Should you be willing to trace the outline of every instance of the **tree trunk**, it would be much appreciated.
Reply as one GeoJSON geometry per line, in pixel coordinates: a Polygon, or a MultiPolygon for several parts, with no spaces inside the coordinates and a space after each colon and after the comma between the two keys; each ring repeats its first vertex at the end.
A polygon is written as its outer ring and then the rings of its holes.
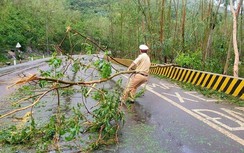
{"type": "Polygon", "coordinates": [[[147,44],[151,49],[152,54],[153,52],[153,58],[155,59],[159,59],[157,58],[161,55],[159,54],[158,54],[157,50],[156,50],[151,47],[153,43],[152,35],[153,29],[152,13],[151,10],[151,0],[146,0],[147,8],[148,19],[147,22],[148,20],[147,27],[149,29],[147,29],[149,33],[148,42],[147,40],[147,44]]]}
{"type": "MultiPolygon", "coordinates": [[[[240,59],[244,59],[242,58],[243,56],[243,47],[242,49],[244,42],[243,37],[244,39],[243,34],[244,25],[243,21],[243,17],[244,13],[243,15],[244,9],[244,5],[242,5],[241,13],[240,17],[241,15],[240,22],[240,32],[239,30],[240,34],[240,42],[239,40],[240,44],[243,44],[241,45],[240,45],[239,49],[241,49],[239,51],[240,59]]],[[[243,63],[243,60],[242,61],[243,63]]]]}
{"type": "Polygon", "coordinates": [[[207,14],[206,16],[209,18],[206,28],[203,41],[202,46],[202,58],[203,66],[206,64],[204,64],[207,58],[208,54],[209,46],[209,42],[211,41],[209,41],[211,37],[210,38],[211,32],[211,26],[209,28],[209,24],[210,26],[212,21],[211,20],[211,15],[213,11],[211,10],[213,9],[212,6],[212,0],[209,3],[207,14]]]}
{"type": "MultiPolygon", "coordinates": [[[[109,23],[110,21],[109,27],[109,31],[110,35],[109,36],[109,40],[113,47],[114,43],[115,45],[114,40],[114,32],[113,19],[112,15],[109,15],[109,23]]],[[[114,52],[112,53],[115,58],[117,56],[117,52],[114,52]]],[[[111,5],[109,5],[109,9],[111,12],[112,8],[111,10],[111,5]]],[[[120,54],[119,57],[121,56],[120,54]]]]}
{"type": "Polygon", "coordinates": [[[181,47],[182,45],[182,51],[184,51],[185,37],[185,25],[186,11],[186,6],[187,0],[182,0],[182,21],[181,32],[182,42],[181,47]]]}
{"type": "MultiPolygon", "coordinates": [[[[172,13],[171,8],[172,4],[172,0],[170,0],[168,11],[168,16],[167,14],[168,22],[168,27],[171,27],[172,20],[171,13],[172,13]]],[[[171,30],[172,29],[168,30],[168,31],[167,35],[170,36],[171,30]]]]}
{"type": "Polygon", "coordinates": [[[147,16],[147,15],[143,6],[144,5],[142,5],[140,0],[136,1],[138,2],[138,6],[140,11],[141,11],[143,16],[145,17],[143,18],[142,19],[142,32],[144,36],[144,42],[146,43],[147,42],[147,38],[145,34],[146,32],[145,28],[145,24],[148,25],[147,16]]]}
{"type": "MultiPolygon", "coordinates": [[[[144,36],[144,43],[145,43],[150,46],[151,41],[150,40],[152,39],[148,39],[147,35],[145,34],[148,32],[149,32],[150,36],[152,35],[151,24],[152,23],[151,18],[151,13],[149,7],[150,9],[150,0],[143,0],[143,5],[140,0],[138,0],[139,9],[142,13],[144,17],[144,21],[141,22],[143,22],[142,25],[144,30],[145,28],[144,34],[143,32],[144,36]],[[144,5],[147,5],[148,11],[148,13],[144,7],[144,5]],[[145,31],[147,30],[147,32],[145,31]],[[147,29],[146,28],[147,26],[147,29]]],[[[154,53],[152,49],[151,52],[152,58],[155,58],[155,51],[154,53]]]]}
{"type": "MultiPolygon", "coordinates": [[[[159,60],[161,64],[162,62],[162,55],[161,57],[163,48],[164,34],[164,23],[165,17],[164,19],[165,9],[165,0],[162,0],[161,6],[161,10],[160,25],[160,46],[158,50],[159,54],[160,53],[158,57],[159,57],[159,60]]],[[[167,61],[166,59],[165,64],[167,61]]],[[[164,55],[165,57],[167,56],[165,55],[164,55]]]]}
{"type": "MultiPolygon", "coordinates": [[[[217,21],[217,17],[221,2],[220,0],[216,11],[216,12],[211,13],[210,16],[211,16],[210,19],[210,32],[208,38],[207,45],[205,51],[204,57],[205,61],[208,57],[211,57],[212,53],[211,49],[212,43],[212,39],[214,31],[215,26],[217,21]]],[[[212,5],[211,7],[213,7],[212,5]]]]}
{"type": "MultiPolygon", "coordinates": [[[[226,27],[225,29],[229,29],[227,28],[228,26],[227,22],[228,23],[227,19],[228,15],[228,11],[227,7],[228,9],[227,5],[228,7],[227,3],[228,4],[227,0],[225,0],[225,4],[224,17],[224,23],[226,27]]],[[[228,32],[226,31],[225,30],[226,33],[225,34],[228,32]]]]}
{"type": "Polygon", "coordinates": [[[178,45],[178,36],[177,38],[178,34],[178,12],[179,4],[179,0],[177,0],[177,2],[174,1],[176,0],[173,0],[174,4],[175,12],[175,25],[174,29],[175,27],[174,32],[173,43],[174,45],[178,45]]]}
{"type": "Polygon", "coordinates": [[[232,0],[230,2],[230,5],[233,18],[233,44],[235,56],[235,58],[233,70],[233,75],[234,77],[238,77],[238,73],[239,67],[238,69],[239,59],[238,45],[237,42],[237,18],[239,14],[240,8],[242,6],[242,2],[244,1],[240,1],[238,5],[238,10],[237,8],[236,13],[233,7],[233,3],[232,0]]]}
{"type": "MultiPolygon", "coordinates": [[[[167,24],[168,27],[172,27],[172,9],[171,11],[172,5],[172,0],[170,0],[168,7],[168,11],[167,18],[168,21],[167,24]]],[[[170,63],[172,63],[174,58],[175,52],[175,50],[173,48],[170,50],[170,54],[169,55],[171,60],[170,63]]],[[[171,38],[172,29],[168,29],[167,32],[167,37],[171,38]]]]}
{"type": "Polygon", "coordinates": [[[224,70],[223,74],[226,75],[227,75],[228,70],[229,66],[229,62],[231,55],[231,50],[233,38],[231,33],[231,39],[230,37],[229,45],[227,53],[226,62],[225,63],[224,70]]]}
{"type": "MultiPolygon", "coordinates": [[[[121,10],[120,15],[120,37],[119,35],[120,39],[120,47],[123,52],[124,50],[125,47],[124,46],[124,26],[123,28],[124,22],[124,14],[123,10],[121,10]]],[[[127,54],[128,56],[128,53],[127,54]]]]}
{"type": "Polygon", "coordinates": [[[161,8],[161,12],[160,25],[160,43],[162,44],[163,43],[164,35],[164,19],[165,5],[165,0],[162,0],[161,8]]]}
{"type": "Polygon", "coordinates": [[[201,13],[202,11],[201,15],[201,19],[203,22],[204,16],[204,11],[205,13],[204,9],[205,11],[204,6],[204,0],[201,0],[201,13]]]}

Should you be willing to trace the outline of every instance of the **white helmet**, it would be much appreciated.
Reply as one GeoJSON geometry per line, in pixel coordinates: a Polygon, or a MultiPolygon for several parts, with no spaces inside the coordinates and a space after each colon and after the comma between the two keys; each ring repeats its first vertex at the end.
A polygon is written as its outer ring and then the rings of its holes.
{"type": "Polygon", "coordinates": [[[139,46],[139,49],[142,50],[148,50],[149,49],[147,45],[142,44],[142,45],[139,46]]]}

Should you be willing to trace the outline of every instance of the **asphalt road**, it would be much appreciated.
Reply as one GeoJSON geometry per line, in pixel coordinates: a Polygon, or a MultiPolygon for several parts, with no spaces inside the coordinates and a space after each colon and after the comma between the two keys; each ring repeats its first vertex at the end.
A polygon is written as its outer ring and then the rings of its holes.
{"type": "Polygon", "coordinates": [[[48,69],[48,67],[46,63],[44,62],[48,60],[48,58],[44,58],[46,59],[41,59],[33,61],[30,61],[28,62],[15,65],[13,65],[6,67],[0,68],[0,98],[1,96],[0,103],[4,96],[11,94],[10,93],[16,89],[14,88],[7,88],[11,85],[17,80],[24,76],[22,75],[27,75],[34,74],[38,72],[38,69],[44,69],[42,70],[48,69]]]}
{"type": "MultiPolygon", "coordinates": [[[[126,111],[127,120],[120,134],[120,142],[117,146],[112,146],[104,150],[98,152],[138,153],[222,153],[244,153],[244,107],[236,107],[232,105],[222,103],[215,99],[208,98],[194,91],[186,91],[180,88],[175,84],[169,81],[151,76],[145,87],[147,89],[144,95],[138,98],[134,104],[130,104],[126,111]]],[[[38,61],[33,61],[12,67],[2,68],[0,70],[0,97],[4,97],[15,89],[9,91],[5,88],[10,85],[9,81],[13,78],[24,73],[35,73],[40,66],[42,69],[49,68],[44,64],[45,59],[38,61]]],[[[115,80],[122,78],[125,86],[129,75],[123,75],[113,79],[115,80]]],[[[114,65],[118,69],[123,70],[126,68],[114,65]]],[[[0,111],[3,111],[4,107],[2,102],[0,111]]]]}
{"type": "MultiPolygon", "coordinates": [[[[136,100],[135,104],[131,104],[137,116],[141,116],[143,122],[141,126],[151,127],[149,135],[145,137],[147,129],[137,135],[133,132],[128,132],[125,128],[126,137],[138,138],[135,140],[131,141],[131,145],[137,146],[137,143],[144,147],[140,148],[134,147],[131,151],[127,151],[120,148],[120,152],[155,152],[178,153],[244,153],[244,107],[236,107],[232,105],[224,103],[216,99],[206,97],[194,91],[185,91],[175,84],[169,81],[151,76],[146,86],[146,91],[144,95],[136,100]]],[[[130,76],[127,75],[122,75],[125,80],[130,76]]],[[[121,70],[125,68],[120,67],[121,70]]]]}

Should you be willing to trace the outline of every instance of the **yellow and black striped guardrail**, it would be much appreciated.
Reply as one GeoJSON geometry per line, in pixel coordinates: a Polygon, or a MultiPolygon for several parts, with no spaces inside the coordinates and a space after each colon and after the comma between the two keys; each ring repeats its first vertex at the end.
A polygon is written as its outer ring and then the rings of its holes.
{"type": "MultiPolygon", "coordinates": [[[[238,97],[243,100],[244,100],[244,79],[242,78],[238,78],[230,76],[213,73],[206,72],[189,69],[178,67],[173,66],[161,65],[152,64],[152,66],[150,69],[150,74],[165,76],[172,79],[184,82],[190,83],[194,85],[199,86],[210,89],[225,93],[233,96],[238,97]]],[[[128,59],[112,58],[111,61],[115,63],[123,65],[128,67],[131,63],[133,61],[128,59]]]]}
{"type": "Polygon", "coordinates": [[[232,95],[236,97],[239,97],[244,100],[244,79],[242,78],[237,78],[225,75],[218,74],[201,71],[194,70],[177,67],[170,66],[166,67],[158,66],[159,67],[151,68],[149,73],[153,74],[165,76],[169,78],[184,82],[190,83],[194,85],[203,87],[221,92],[225,92],[227,94],[232,95]]]}

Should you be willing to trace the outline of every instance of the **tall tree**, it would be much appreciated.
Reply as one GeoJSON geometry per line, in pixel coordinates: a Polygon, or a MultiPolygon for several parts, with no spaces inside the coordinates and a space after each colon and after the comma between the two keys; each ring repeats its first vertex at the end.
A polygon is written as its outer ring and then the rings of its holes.
{"type": "MultiPolygon", "coordinates": [[[[244,13],[243,15],[244,11],[244,5],[242,5],[241,13],[240,26],[239,25],[240,29],[240,44],[244,44],[243,29],[244,31],[244,20],[243,22],[244,18],[243,20],[244,13]]],[[[239,52],[241,58],[242,56],[243,58],[243,45],[240,45],[240,54],[239,52]]]]}
{"type": "MultiPolygon", "coordinates": [[[[215,27],[217,23],[217,19],[218,13],[220,7],[221,1],[219,1],[216,11],[217,12],[212,11],[211,12],[210,17],[209,33],[207,42],[206,47],[204,53],[205,53],[203,59],[204,62],[208,57],[210,57],[212,53],[211,54],[211,49],[212,39],[215,27]]],[[[211,9],[212,10],[213,5],[213,1],[211,1],[211,9]]]]}
{"type": "Polygon", "coordinates": [[[235,11],[233,6],[233,2],[234,1],[230,0],[230,5],[233,18],[233,44],[235,56],[233,71],[233,75],[234,77],[238,77],[238,73],[239,69],[238,67],[239,61],[239,53],[238,49],[237,34],[237,20],[241,6],[242,6],[243,0],[240,0],[238,4],[237,10],[235,11]]]}
{"type": "Polygon", "coordinates": [[[230,2],[230,6],[233,18],[233,44],[235,56],[235,58],[233,70],[233,75],[234,77],[238,77],[238,72],[239,56],[238,48],[237,39],[237,20],[240,10],[241,7],[243,2],[242,0],[239,1],[238,6],[236,12],[234,9],[233,5],[233,1],[231,0],[230,2]]]}
{"type": "Polygon", "coordinates": [[[179,32],[178,27],[178,21],[179,11],[178,13],[179,7],[179,0],[175,1],[176,0],[173,0],[174,4],[174,9],[175,15],[174,22],[175,20],[174,28],[173,43],[173,44],[178,45],[178,38],[179,40],[178,35],[179,35],[178,30],[179,32]]]}
{"type": "Polygon", "coordinates": [[[182,47],[183,52],[184,50],[185,46],[184,48],[185,44],[185,24],[186,20],[185,22],[186,18],[186,8],[187,0],[182,0],[182,20],[181,31],[181,35],[182,43],[181,45],[182,47]]]}
{"type": "MultiPolygon", "coordinates": [[[[160,24],[160,46],[158,50],[158,52],[159,62],[162,63],[161,52],[163,49],[164,33],[164,29],[165,21],[164,23],[165,19],[165,0],[162,0],[161,3],[161,9],[160,24]]],[[[163,62],[167,63],[167,58],[165,55],[165,61],[163,62]]]]}
{"type": "Polygon", "coordinates": [[[232,46],[233,42],[233,34],[232,32],[231,36],[228,47],[226,59],[225,63],[224,70],[223,74],[226,75],[227,75],[228,70],[229,66],[229,62],[231,57],[232,46]]]}

